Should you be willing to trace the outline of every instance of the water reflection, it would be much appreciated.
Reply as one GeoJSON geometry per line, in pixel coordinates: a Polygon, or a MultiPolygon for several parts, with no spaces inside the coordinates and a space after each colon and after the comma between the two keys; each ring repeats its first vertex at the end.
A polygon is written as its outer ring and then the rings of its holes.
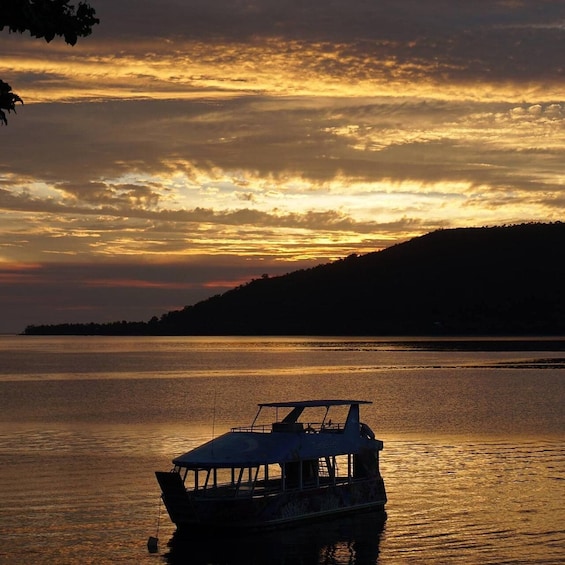
{"type": "Polygon", "coordinates": [[[257,534],[234,536],[227,534],[219,536],[210,531],[205,535],[192,536],[188,533],[180,534],[176,531],[168,544],[168,552],[163,556],[169,565],[203,564],[212,565],[263,565],[267,563],[274,565],[376,565],[381,537],[384,527],[386,516],[383,512],[368,512],[352,516],[339,518],[289,529],[257,534]]]}

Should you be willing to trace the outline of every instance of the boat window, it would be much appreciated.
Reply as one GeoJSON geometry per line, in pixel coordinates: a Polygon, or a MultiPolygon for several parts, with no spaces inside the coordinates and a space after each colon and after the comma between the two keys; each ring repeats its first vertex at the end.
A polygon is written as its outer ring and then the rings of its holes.
{"type": "Polygon", "coordinates": [[[206,473],[206,476],[203,487],[204,489],[208,488],[211,471],[211,469],[208,469],[206,473]]]}

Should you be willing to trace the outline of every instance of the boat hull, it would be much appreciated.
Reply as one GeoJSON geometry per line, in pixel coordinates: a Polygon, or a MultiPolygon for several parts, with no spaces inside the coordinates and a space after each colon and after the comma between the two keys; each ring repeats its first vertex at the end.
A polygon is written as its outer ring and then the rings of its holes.
{"type": "Polygon", "coordinates": [[[162,497],[170,518],[179,530],[194,529],[200,527],[217,530],[258,530],[275,528],[342,515],[367,511],[384,511],[386,495],[383,479],[379,477],[323,486],[317,488],[288,490],[257,496],[241,496],[228,498],[209,496],[195,496],[186,491],[179,474],[174,472],[157,472],[156,476],[162,490],[162,497]]]}

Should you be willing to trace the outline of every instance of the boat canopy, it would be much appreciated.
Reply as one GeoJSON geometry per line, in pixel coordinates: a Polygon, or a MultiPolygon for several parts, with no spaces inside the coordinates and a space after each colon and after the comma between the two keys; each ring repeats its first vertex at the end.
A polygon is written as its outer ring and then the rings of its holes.
{"type": "Polygon", "coordinates": [[[302,408],[317,407],[325,407],[349,405],[372,404],[372,401],[362,400],[351,400],[333,399],[331,400],[316,400],[294,401],[273,402],[257,404],[260,407],[266,407],[285,408],[283,407],[295,408],[304,407],[302,408]]]}

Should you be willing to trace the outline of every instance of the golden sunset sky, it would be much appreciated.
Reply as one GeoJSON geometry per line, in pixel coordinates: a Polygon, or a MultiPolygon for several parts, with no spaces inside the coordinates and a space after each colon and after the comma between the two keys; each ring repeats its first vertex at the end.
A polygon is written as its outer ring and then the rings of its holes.
{"type": "Polygon", "coordinates": [[[0,332],[21,332],[27,324],[148,320],[266,274],[274,276],[355,254],[372,252],[437,229],[563,220],[565,201],[565,4],[562,0],[207,0],[89,0],[102,22],[73,48],[57,38],[51,42],[0,31],[0,75],[25,102],[0,130],[0,332]]]}

